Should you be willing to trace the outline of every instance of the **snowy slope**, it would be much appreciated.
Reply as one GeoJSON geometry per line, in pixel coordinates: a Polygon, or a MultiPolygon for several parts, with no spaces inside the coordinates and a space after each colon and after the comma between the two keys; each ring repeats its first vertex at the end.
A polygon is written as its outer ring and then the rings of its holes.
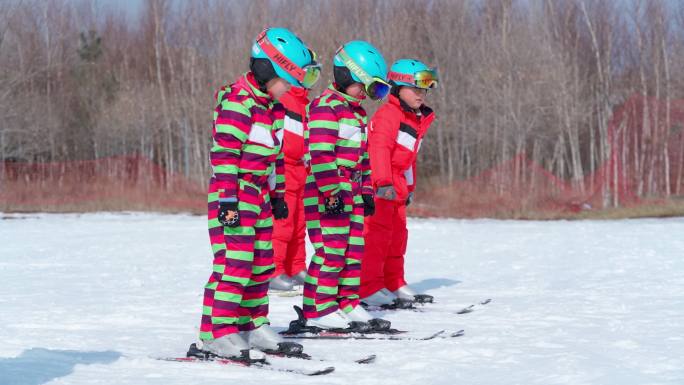
{"type": "MultiPolygon", "coordinates": [[[[407,276],[412,285],[435,296],[439,304],[424,307],[424,312],[375,313],[392,321],[393,326],[423,335],[438,329],[466,329],[466,336],[457,339],[410,342],[382,341],[305,341],[306,352],[332,360],[338,371],[325,377],[309,377],[208,364],[185,364],[156,361],[151,356],[181,356],[197,335],[202,289],[210,271],[211,258],[204,217],[177,215],[129,214],[44,215],[0,215],[0,274],[0,384],[226,384],[391,384],[684,384],[684,219],[609,221],[548,222],[432,220],[411,220],[407,276]],[[470,314],[456,315],[454,311],[488,297],[494,301],[470,314]],[[361,366],[348,362],[369,353],[379,354],[376,364],[361,366]]],[[[300,303],[301,298],[271,297],[271,321],[282,328],[295,316],[290,306],[300,303]]]]}

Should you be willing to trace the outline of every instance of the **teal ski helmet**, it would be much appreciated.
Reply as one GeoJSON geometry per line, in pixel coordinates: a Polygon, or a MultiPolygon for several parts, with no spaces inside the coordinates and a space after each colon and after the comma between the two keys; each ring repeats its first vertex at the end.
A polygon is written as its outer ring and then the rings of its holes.
{"type": "Polygon", "coordinates": [[[292,85],[297,87],[310,88],[314,85],[320,76],[320,65],[315,60],[315,53],[306,46],[301,39],[288,29],[284,28],[267,28],[258,35],[252,46],[251,52],[250,67],[258,82],[262,85],[276,77],[280,77],[292,85]]]}
{"type": "Polygon", "coordinates": [[[361,83],[364,85],[367,95],[373,99],[378,100],[383,98],[389,93],[390,87],[387,81],[387,66],[384,58],[378,49],[369,43],[364,41],[352,41],[345,44],[338,49],[334,58],[334,75],[335,81],[340,87],[345,88],[355,82],[361,83]]]}
{"type": "Polygon", "coordinates": [[[431,68],[422,62],[414,59],[398,59],[391,67],[388,78],[393,85],[400,86],[406,86],[424,89],[430,89],[436,87],[438,83],[438,74],[436,68],[431,68]]]}

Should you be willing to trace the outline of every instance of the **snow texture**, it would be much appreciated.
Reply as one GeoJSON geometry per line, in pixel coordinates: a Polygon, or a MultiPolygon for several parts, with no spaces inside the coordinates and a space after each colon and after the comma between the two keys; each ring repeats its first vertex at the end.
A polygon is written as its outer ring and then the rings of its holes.
{"type": "MultiPolygon", "coordinates": [[[[185,215],[99,213],[83,215],[0,215],[0,385],[74,384],[284,384],[490,384],[684,384],[684,219],[531,222],[484,220],[410,220],[407,278],[416,289],[434,295],[438,303],[424,306],[421,311],[373,312],[414,335],[421,336],[440,329],[466,329],[465,337],[424,341],[304,341],[306,352],[331,361],[337,372],[324,377],[308,377],[215,364],[162,362],[155,356],[181,356],[197,337],[203,286],[210,272],[211,260],[205,217],[185,215]],[[494,301],[468,314],[455,315],[459,309],[489,297],[494,301]],[[355,365],[352,360],[371,353],[379,355],[375,364],[355,365]]],[[[301,298],[271,297],[271,318],[274,327],[284,328],[294,316],[292,305],[301,303],[301,298]]],[[[297,366],[327,366],[331,363],[286,360],[297,366]]]]}

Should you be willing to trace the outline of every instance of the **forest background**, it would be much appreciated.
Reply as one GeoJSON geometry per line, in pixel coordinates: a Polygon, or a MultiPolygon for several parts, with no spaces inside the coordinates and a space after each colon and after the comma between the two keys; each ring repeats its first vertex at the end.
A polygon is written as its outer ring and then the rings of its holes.
{"type": "MultiPolygon", "coordinates": [[[[93,1],[42,0],[0,1],[0,211],[158,210],[204,212],[206,183],[211,174],[208,159],[214,91],[246,72],[251,41],[264,26],[290,27],[319,54],[324,76],[311,94],[315,97],[331,80],[332,56],[341,43],[358,38],[370,41],[382,51],[389,64],[398,58],[415,57],[439,68],[440,88],[430,92],[429,103],[439,116],[422,145],[419,161],[419,190],[411,215],[536,218],[684,214],[684,23],[684,2],[660,0],[595,1],[591,0],[424,0],[361,0],[357,1],[251,0],[143,1],[137,15],[93,1]]],[[[378,104],[364,103],[371,114],[378,104]]]]}

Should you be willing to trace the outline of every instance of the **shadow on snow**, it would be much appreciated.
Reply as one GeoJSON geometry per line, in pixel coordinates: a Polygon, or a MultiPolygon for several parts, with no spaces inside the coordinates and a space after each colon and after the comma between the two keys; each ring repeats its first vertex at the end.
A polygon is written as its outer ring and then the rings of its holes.
{"type": "Polygon", "coordinates": [[[112,351],[91,352],[70,350],[53,350],[42,348],[30,348],[17,357],[11,358],[0,358],[0,384],[7,385],[39,385],[60,377],[66,376],[72,373],[76,364],[109,364],[121,358],[121,353],[112,351]]]}

